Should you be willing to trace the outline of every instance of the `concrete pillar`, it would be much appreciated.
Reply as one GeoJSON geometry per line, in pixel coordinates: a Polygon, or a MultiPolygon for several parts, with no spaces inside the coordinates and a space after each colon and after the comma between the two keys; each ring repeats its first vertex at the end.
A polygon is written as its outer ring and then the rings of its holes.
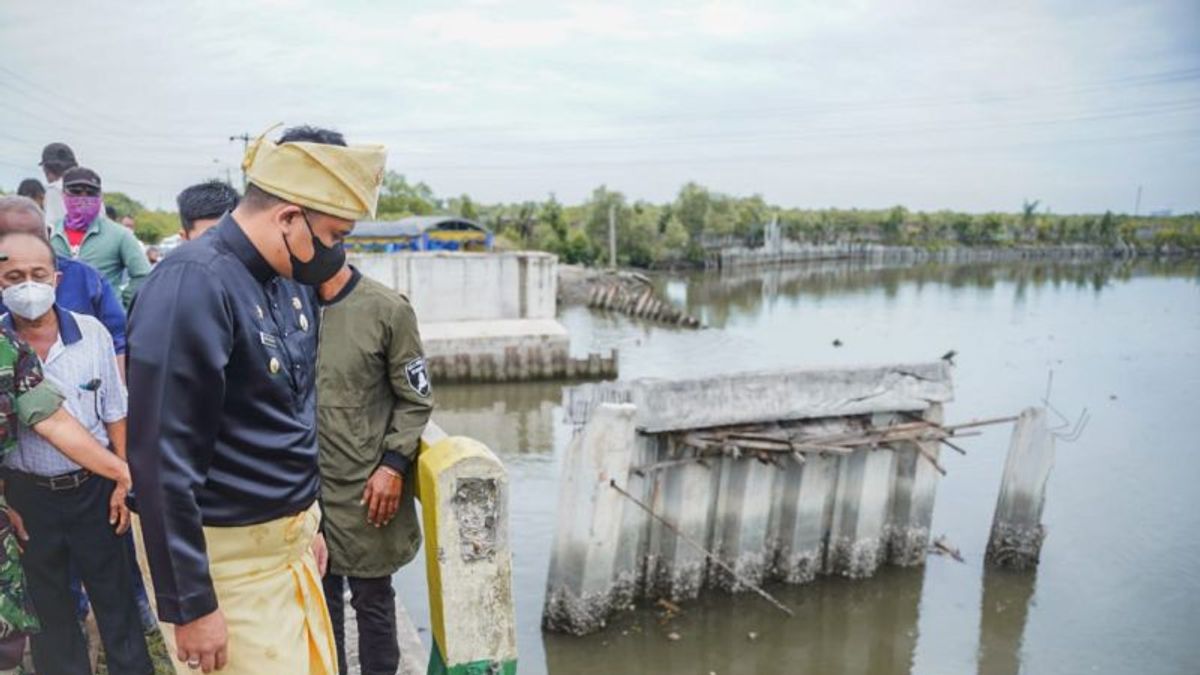
{"type": "Polygon", "coordinates": [[[508,520],[509,486],[504,467],[485,445],[464,437],[447,437],[431,425],[423,437],[418,459],[418,495],[422,507],[433,642],[428,670],[429,674],[469,672],[515,673],[517,657],[508,520]]]}
{"type": "Polygon", "coordinates": [[[839,456],[807,454],[804,465],[790,460],[782,478],[783,488],[778,546],[773,573],[775,578],[788,583],[803,583],[813,580],[822,568],[826,550],[826,536],[829,530],[837,482],[839,456]]]}
{"type": "MultiPolygon", "coordinates": [[[[717,480],[716,460],[710,460],[708,465],[693,461],[661,470],[662,482],[661,510],[655,510],[693,541],[704,542],[708,540],[717,480]]],[[[707,560],[706,556],[656,520],[651,524],[655,563],[654,569],[647,569],[647,596],[652,597],[664,597],[677,601],[696,598],[703,585],[707,560]]],[[[664,439],[670,449],[666,453],[670,458],[685,459],[693,455],[694,450],[676,445],[664,439]]]]}
{"type": "Polygon", "coordinates": [[[612,479],[622,486],[627,482],[636,434],[634,426],[635,406],[627,404],[603,404],[595,409],[588,423],[572,441],[564,459],[557,514],[558,521],[551,556],[543,621],[544,628],[582,635],[602,627],[609,613],[613,610],[612,595],[624,520],[625,498],[609,486],[612,479]]]}
{"type": "Polygon", "coordinates": [[[890,503],[894,453],[889,449],[861,448],[842,458],[839,464],[837,484],[826,559],[826,573],[856,578],[871,576],[883,561],[886,553],[885,531],[890,503]]]}
{"type": "MultiPolygon", "coordinates": [[[[888,527],[888,562],[895,565],[908,566],[924,564],[930,540],[930,531],[937,486],[940,474],[928,458],[938,459],[941,444],[936,441],[918,442],[902,442],[893,444],[895,455],[895,472],[893,482],[892,504],[888,527]]],[[[934,404],[922,417],[927,421],[938,423],[942,422],[942,405],[934,404]]]]}
{"type": "MultiPolygon", "coordinates": [[[[641,509],[627,502],[622,517],[621,531],[614,568],[613,606],[618,607],[630,607],[636,597],[647,592],[645,587],[646,569],[653,565],[651,542],[651,527],[653,520],[641,509]]],[[[659,510],[662,494],[661,483],[653,473],[636,474],[630,471],[625,489],[644,503],[659,510]]],[[[662,437],[636,433],[630,466],[647,466],[661,459],[662,437]]]]}
{"type": "MultiPolygon", "coordinates": [[[[770,563],[767,538],[772,508],[775,479],[782,472],[772,464],[766,464],[751,456],[744,456],[739,458],[725,457],[722,462],[714,522],[713,553],[743,579],[756,584],[761,584],[770,563]]],[[[738,581],[716,565],[710,565],[708,583],[713,586],[732,591],[743,590],[738,581]]]]}
{"type": "Polygon", "coordinates": [[[993,564],[1020,569],[1036,566],[1045,534],[1041,521],[1046,485],[1054,460],[1054,439],[1047,425],[1045,408],[1028,408],[1020,414],[1012,435],[986,554],[987,560],[993,564]]]}

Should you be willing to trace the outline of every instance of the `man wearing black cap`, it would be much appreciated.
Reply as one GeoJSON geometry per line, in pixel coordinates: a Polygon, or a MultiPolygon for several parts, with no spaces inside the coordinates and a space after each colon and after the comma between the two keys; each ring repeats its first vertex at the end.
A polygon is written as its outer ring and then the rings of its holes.
{"type": "Polygon", "coordinates": [[[45,146],[42,152],[41,165],[48,184],[43,209],[46,214],[47,225],[51,226],[65,216],[65,209],[62,179],[64,172],[79,165],[71,148],[65,144],[55,142],[45,146]]]}
{"type": "Polygon", "coordinates": [[[82,167],[73,167],[62,176],[66,216],[52,224],[51,242],[58,255],[79,259],[95,267],[115,289],[122,289],[122,298],[126,307],[150,270],[150,265],[138,241],[130,230],[108,219],[103,212],[100,177],[93,170],[82,167]],[[129,283],[122,284],[127,274],[129,283]]]}

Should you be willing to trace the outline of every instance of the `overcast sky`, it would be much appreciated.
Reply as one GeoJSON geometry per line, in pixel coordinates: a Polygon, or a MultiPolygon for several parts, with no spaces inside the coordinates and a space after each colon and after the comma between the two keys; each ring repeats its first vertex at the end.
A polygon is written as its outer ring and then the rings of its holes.
{"type": "Polygon", "coordinates": [[[1138,184],[1144,186],[1142,210],[1200,211],[1200,4],[1197,0],[1036,2],[877,1],[683,2],[449,1],[404,3],[288,1],[78,2],[4,3],[0,14],[0,185],[11,192],[22,177],[39,175],[37,162],[44,143],[63,140],[104,177],[106,188],[128,192],[153,207],[171,207],[178,190],[205,177],[237,175],[242,143],[228,141],[231,134],[258,134],[276,122],[321,124],[340,129],[353,142],[379,142],[389,146],[389,168],[429,184],[442,197],[465,193],[484,201],[542,199],[550,192],[574,203],[603,183],[634,198],[668,201],[688,179],[734,195],[759,193],[773,203],[804,207],[879,207],[902,204],[914,209],[1019,210],[1023,199],[1039,199],[1055,212],[1132,211],[1138,184]]]}

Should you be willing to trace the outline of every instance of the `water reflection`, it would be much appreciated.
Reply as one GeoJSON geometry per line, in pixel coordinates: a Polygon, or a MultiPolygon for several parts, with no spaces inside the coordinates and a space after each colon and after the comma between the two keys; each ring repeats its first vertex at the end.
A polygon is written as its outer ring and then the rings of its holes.
{"type": "Polygon", "coordinates": [[[514,383],[471,385],[446,385],[435,387],[436,409],[433,417],[441,427],[450,433],[475,438],[499,453],[552,453],[554,448],[554,411],[561,402],[562,382],[523,382],[514,383]]]}
{"type": "MultiPolygon", "coordinates": [[[[934,263],[901,267],[851,261],[819,262],[801,266],[738,270],[686,275],[687,291],[683,301],[689,313],[699,316],[711,327],[724,327],[732,318],[754,316],[781,299],[794,300],[802,297],[810,300],[854,294],[881,294],[894,299],[905,285],[911,285],[919,293],[926,284],[937,284],[957,289],[972,288],[989,291],[1001,284],[1012,284],[1015,303],[1021,304],[1030,289],[1048,286],[1058,289],[1065,287],[1089,288],[1098,294],[1113,281],[1127,281],[1135,277],[1191,277],[1200,281],[1200,260],[1136,260],[1132,261],[1072,261],[951,265],[934,263]]],[[[663,280],[662,285],[670,295],[679,296],[679,285],[663,280]]]]}
{"type": "MultiPolygon", "coordinates": [[[[1055,368],[1056,398],[1097,410],[1084,441],[1059,456],[1045,518],[1053,533],[1035,578],[982,569],[981,561],[1007,445],[1007,432],[973,438],[968,457],[947,457],[950,474],[939,486],[933,528],[960,546],[971,565],[933,561],[921,570],[884,569],[873,579],[853,582],[824,578],[808,586],[771,588],[799,615],[785,621],[755,596],[707,595],[666,626],[652,608],[617,616],[606,631],[581,639],[541,633],[540,616],[557,504],[558,462],[573,433],[561,410],[561,383],[437,387],[436,419],[451,432],[477,437],[500,452],[510,473],[515,598],[522,672],[840,673],[1195,672],[1200,645],[1192,636],[1200,619],[1200,540],[1187,534],[1200,529],[1193,409],[1200,387],[1200,263],[1039,263],[878,269],[841,263],[738,274],[663,278],[670,294],[721,330],[692,331],[648,324],[614,313],[568,307],[560,315],[579,354],[619,347],[623,377],[691,377],[732,371],[931,359],[953,347],[960,352],[948,420],[988,417],[1028,405],[1044,392],[1047,368],[1055,368]],[[1111,549],[1113,528],[1138,534],[1138,546],[1111,549]],[[1130,449],[1152,448],[1169,470],[1130,449]]],[[[423,565],[409,565],[401,575],[402,596],[414,617],[428,627],[423,565]]]]}
{"type": "Polygon", "coordinates": [[[984,565],[979,644],[978,669],[979,675],[1016,675],[1020,672],[1022,663],[1022,647],[1028,614],[1036,583],[1036,570],[1017,572],[984,565]]]}
{"type": "Polygon", "coordinates": [[[640,610],[615,617],[607,631],[581,638],[544,634],[548,670],[552,673],[623,673],[646,672],[681,673],[844,673],[870,675],[908,674],[912,668],[918,633],[917,629],[924,570],[919,568],[886,568],[872,578],[857,581],[829,578],[798,587],[773,586],[770,590],[797,613],[790,619],[751,594],[731,596],[713,592],[683,606],[683,615],[665,622],[660,611],[640,610]],[[674,641],[667,637],[673,632],[680,637],[674,641]]]}

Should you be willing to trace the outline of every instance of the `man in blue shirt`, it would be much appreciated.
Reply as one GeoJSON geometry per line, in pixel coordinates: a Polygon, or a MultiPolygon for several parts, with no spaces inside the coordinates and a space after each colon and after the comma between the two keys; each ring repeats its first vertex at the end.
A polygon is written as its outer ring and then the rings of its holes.
{"type": "MultiPolygon", "coordinates": [[[[102,323],[111,335],[120,370],[124,372],[126,345],[125,325],[126,317],[120,300],[110,285],[97,270],[86,263],[57,255],[56,262],[61,276],[56,292],[56,301],[59,306],[70,311],[95,317],[102,323]]],[[[31,199],[17,197],[2,197],[0,201],[0,234],[23,232],[46,238],[42,212],[31,199]]],[[[0,315],[8,311],[0,301],[0,315]]]]}

